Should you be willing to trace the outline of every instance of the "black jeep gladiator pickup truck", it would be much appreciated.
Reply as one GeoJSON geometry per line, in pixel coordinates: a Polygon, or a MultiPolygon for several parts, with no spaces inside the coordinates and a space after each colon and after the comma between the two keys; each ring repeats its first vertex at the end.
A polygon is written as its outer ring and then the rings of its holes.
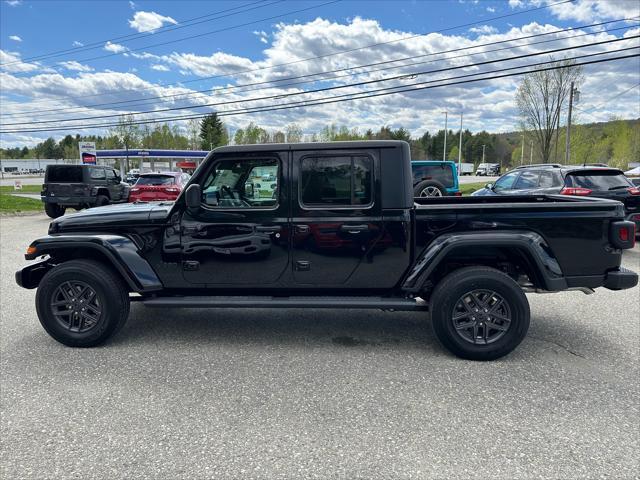
{"type": "Polygon", "coordinates": [[[26,260],[43,257],[15,274],[19,286],[37,288],[36,305],[41,324],[52,337],[68,346],[87,347],[99,344],[117,332],[127,320],[131,300],[149,307],[363,308],[429,311],[436,338],[450,351],[463,358],[487,360],[505,356],[523,340],[529,325],[529,307],[525,291],[589,290],[602,286],[616,291],[637,285],[637,274],[620,267],[622,251],[635,245],[634,224],[624,220],[624,204],[611,200],[561,196],[439,197],[413,199],[409,146],[401,141],[351,142],[230,146],[212,150],[176,202],[111,205],[58,218],[50,224],[48,236],[35,240],[27,249],[26,260]]]}

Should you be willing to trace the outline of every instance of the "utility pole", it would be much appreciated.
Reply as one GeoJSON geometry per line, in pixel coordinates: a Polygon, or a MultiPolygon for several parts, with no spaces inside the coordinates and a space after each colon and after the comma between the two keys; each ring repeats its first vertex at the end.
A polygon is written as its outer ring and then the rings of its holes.
{"type": "Polygon", "coordinates": [[[574,82],[571,82],[570,91],[569,103],[568,114],[567,127],[566,136],[565,159],[565,164],[568,165],[570,164],[570,133],[572,112],[572,108],[574,96],[574,82]]]}
{"type": "Polygon", "coordinates": [[[533,141],[530,141],[530,165],[532,164],[533,150],[533,141]]]}
{"type": "Polygon", "coordinates": [[[460,176],[461,172],[462,148],[463,124],[463,114],[461,111],[460,116],[460,126],[459,145],[458,166],[458,173],[460,176]]]}
{"type": "Polygon", "coordinates": [[[482,162],[480,163],[485,163],[485,146],[487,145],[483,144],[482,147],[482,162]]]}
{"type": "Polygon", "coordinates": [[[522,142],[521,159],[521,167],[524,163],[524,156],[525,140],[525,136],[523,132],[522,138],[522,142]]]}
{"type": "Polygon", "coordinates": [[[445,121],[444,140],[443,157],[443,161],[447,160],[446,150],[447,146],[447,128],[448,116],[448,112],[444,110],[445,117],[445,121]]]}

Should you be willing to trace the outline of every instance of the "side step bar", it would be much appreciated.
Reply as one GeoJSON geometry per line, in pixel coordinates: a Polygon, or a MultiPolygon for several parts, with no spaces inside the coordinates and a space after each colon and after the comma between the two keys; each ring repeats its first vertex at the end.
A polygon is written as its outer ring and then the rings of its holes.
{"type": "Polygon", "coordinates": [[[276,297],[268,296],[168,296],[139,299],[132,299],[148,307],[161,308],[171,307],[190,308],[319,308],[341,308],[399,310],[403,311],[428,310],[428,304],[421,299],[372,297],[330,297],[308,296],[276,297]]]}

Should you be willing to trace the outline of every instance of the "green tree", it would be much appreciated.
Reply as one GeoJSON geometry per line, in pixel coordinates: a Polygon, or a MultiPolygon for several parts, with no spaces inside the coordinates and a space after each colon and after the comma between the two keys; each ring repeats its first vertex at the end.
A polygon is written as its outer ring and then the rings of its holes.
{"type": "Polygon", "coordinates": [[[204,150],[211,150],[219,146],[228,144],[228,135],[223,123],[218,117],[215,112],[203,118],[200,124],[200,130],[201,148],[204,150]]]}

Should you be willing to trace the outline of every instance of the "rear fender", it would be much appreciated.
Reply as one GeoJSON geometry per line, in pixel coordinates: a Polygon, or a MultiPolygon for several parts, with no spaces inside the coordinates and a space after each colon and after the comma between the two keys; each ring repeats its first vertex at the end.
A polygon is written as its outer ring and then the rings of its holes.
{"type": "Polygon", "coordinates": [[[26,269],[34,268],[23,275],[23,281],[29,277],[31,286],[25,288],[35,288],[34,282],[42,278],[41,269],[53,266],[56,256],[72,256],[77,259],[78,252],[85,251],[96,254],[106,260],[113,268],[117,270],[133,291],[142,293],[163,289],[162,283],[146,259],[142,257],[136,244],[130,239],[123,236],[104,234],[95,234],[91,235],[50,235],[36,240],[30,245],[29,253],[24,256],[28,261],[44,255],[49,255],[53,261],[26,267],[26,269]]]}
{"type": "Polygon", "coordinates": [[[567,283],[557,260],[543,238],[535,232],[524,231],[492,232],[451,233],[443,235],[437,238],[420,254],[415,263],[403,281],[402,288],[410,292],[419,292],[426,281],[439,265],[447,261],[447,257],[457,250],[472,247],[498,247],[508,249],[512,248],[524,253],[527,257],[546,290],[553,291],[559,291],[567,288],[567,283]]]}

